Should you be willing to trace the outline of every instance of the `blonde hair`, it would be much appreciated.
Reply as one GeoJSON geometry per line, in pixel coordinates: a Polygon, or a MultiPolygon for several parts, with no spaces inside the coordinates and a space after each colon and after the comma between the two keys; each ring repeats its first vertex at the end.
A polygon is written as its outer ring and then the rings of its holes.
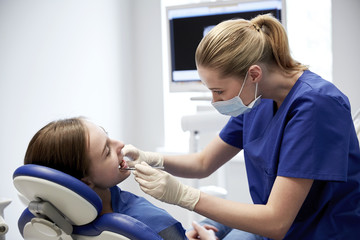
{"type": "Polygon", "coordinates": [[[307,66],[303,65],[292,58],[290,53],[286,31],[278,20],[270,15],[260,15],[250,20],[239,19],[233,20],[228,20],[221,23],[214,27],[201,41],[196,51],[195,58],[197,66],[208,67],[218,69],[223,76],[233,75],[240,76],[245,76],[246,72],[251,65],[261,63],[271,65],[275,64],[283,71],[289,74],[295,71],[306,70],[307,66]]]}

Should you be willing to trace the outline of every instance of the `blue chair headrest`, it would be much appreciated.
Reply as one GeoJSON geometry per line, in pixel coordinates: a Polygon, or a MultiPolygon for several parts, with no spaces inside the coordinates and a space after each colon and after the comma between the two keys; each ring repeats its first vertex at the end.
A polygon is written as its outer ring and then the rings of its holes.
{"type": "MultiPolygon", "coordinates": [[[[32,164],[28,164],[20,167],[13,173],[13,183],[16,188],[29,202],[34,201],[43,201],[51,203],[57,209],[68,219],[73,227],[71,236],[82,236],[82,239],[119,239],[148,240],[148,239],[159,240],[163,239],[158,234],[143,223],[129,216],[118,213],[111,213],[98,216],[102,208],[102,202],[98,195],[89,187],[84,183],[77,179],[67,174],[57,170],[43,166],[32,164]]],[[[18,223],[20,231],[24,238],[28,235],[32,239],[50,239],[36,227],[33,221],[36,217],[27,207],[22,214],[18,223]]],[[[61,230],[61,234],[67,235],[61,230]]],[[[47,229],[51,227],[45,225],[47,229]]],[[[53,229],[58,229],[55,225],[53,229]]],[[[51,229],[51,233],[56,232],[51,229]]],[[[46,219],[41,221],[47,221],[46,219]]]]}
{"type": "Polygon", "coordinates": [[[13,174],[13,181],[16,188],[22,195],[30,201],[42,200],[50,202],[69,219],[71,220],[74,225],[84,225],[94,220],[99,214],[102,208],[102,202],[99,196],[89,187],[84,183],[77,179],[67,174],[57,170],[43,166],[31,164],[20,166],[13,174]]]}

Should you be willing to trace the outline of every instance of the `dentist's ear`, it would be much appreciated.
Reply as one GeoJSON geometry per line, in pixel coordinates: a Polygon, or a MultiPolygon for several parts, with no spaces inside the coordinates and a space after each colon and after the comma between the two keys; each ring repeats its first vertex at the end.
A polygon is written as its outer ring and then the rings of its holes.
{"type": "Polygon", "coordinates": [[[252,65],[251,67],[250,65],[249,72],[250,80],[255,83],[260,81],[262,77],[263,72],[260,66],[258,65],[252,65]]]}

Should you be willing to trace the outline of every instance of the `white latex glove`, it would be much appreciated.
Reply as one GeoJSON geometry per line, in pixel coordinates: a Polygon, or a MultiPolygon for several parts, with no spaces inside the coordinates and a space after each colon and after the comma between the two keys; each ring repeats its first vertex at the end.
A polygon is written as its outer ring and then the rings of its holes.
{"type": "Polygon", "coordinates": [[[158,153],[154,152],[145,152],[138,149],[132,145],[128,144],[130,145],[125,145],[123,149],[122,150],[122,155],[123,155],[131,159],[133,161],[127,161],[127,165],[130,167],[134,167],[137,163],[145,162],[151,166],[153,166],[162,167],[163,165],[164,160],[162,155],[158,153]]]}
{"type": "Polygon", "coordinates": [[[190,187],[179,182],[175,177],[164,171],[150,167],[150,166],[143,162],[143,163],[135,165],[136,170],[133,172],[135,176],[135,180],[139,183],[141,189],[146,193],[152,196],[157,199],[167,203],[174,204],[192,211],[199,200],[200,196],[200,190],[190,187]]]}

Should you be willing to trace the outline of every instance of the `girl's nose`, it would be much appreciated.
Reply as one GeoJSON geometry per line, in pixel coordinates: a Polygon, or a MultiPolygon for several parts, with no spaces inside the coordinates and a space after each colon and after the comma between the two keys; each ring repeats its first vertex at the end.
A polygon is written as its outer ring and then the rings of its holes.
{"type": "Polygon", "coordinates": [[[116,150],[118,155],[122,154],[121,153],[121,150],[124,148],[125,144],[123,142],[119,141],[117,141],[117,150],[116,150]]]}

